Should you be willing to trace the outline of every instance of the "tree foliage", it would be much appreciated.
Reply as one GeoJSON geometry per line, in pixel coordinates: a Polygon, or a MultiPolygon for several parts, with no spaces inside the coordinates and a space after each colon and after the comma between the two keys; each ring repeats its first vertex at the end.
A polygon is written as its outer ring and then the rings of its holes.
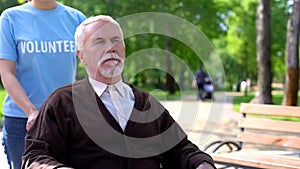
{"type": "MultiPolygon", "coordinates": [[[[82,11],[88,16],[100,14],[108,14],[116,18],[124,17],[125,16],[142,12],[158,12],[170,14],[180,17],[195,25],[200,30],[205,33],[206,36],[211,39],[215,39],[222,36],[227,32],[220,26],[223,20],[220,11],[221,3],[217,3],[217,1],[193,0],[186,1],[170,0],[156,0],[152,1],[130,0],[122,2],[118,1],[110,0],[100,2],[93,0],[83,4],[78,1],[64,0],[62,3],[73,6],[82,11]]],[[[193,70],[195,70],[199,64],[203,64],[201,61],[189,47],[177,40],[164,35],[154,34],[147,34],[143,35],[137,35],[125,39],[127,45],[126,52],[128,56],[137,51],[148,48],[159,48],[170,52],[178,57],[193,70]]],[[[191,86],[190,83],[192,79],[191,75],[186,76],[187,72],[183,72],[176,74],[172,72],[179,67],[171,63],[167,62],[169,64],[168,71],[174,76],[170,79],[173,79],[178,83],[185,81],[189,83],[182,86],[191,86]]],[[[139,77],[135,77],[133,78],[136,83],[141,82],[145,85],[144,81],[148,81],[147,79],[141,80],[136,79],[146,78],[153,74],[152,70],[141,72],[139,77]]],[[[135,27],[140,27],[143,23],[138,24],[140,25],[132,25],[132,27],[128,27],[128,29],[135,29],[135,27]]],[[[139,64],[139,62],[143,62],[143,60],[136,60],[135,63],[131,62],[131,64],[139,64]]],[[[169,89],[178,85],[176,84],[172,84],[171,82],[169,89]]],[[[170,83],[170,80],[166,80],[166,84],[170,83]]],[[[163,24],[158,26],[169,26],[162,23],[163,24]]],[[[164,73],[167,78],[169,73],[164,73]]],[[[170,25],[173,27],[177,25],[170,25]]]]}
{"type": "MultiPolygon", "coordinates": [[[[255,85],[258,73],[256,53],[257,49],[256,42],[256,9],[258,4],[258,0],[183,0],[155,0],[151,1],[137,0],[128,0],[124,1],[110,0],[90,0],[86,1],[76,0],[57,0],[60,2],[78,9],[85,13],[87,17],[100,14],[107,14],[117,19],[126,16],[142,12],[159,12],[173,15],[181,18],[193,24],[201,31],[205,34],[215,48],[223,64],[226,80],[226,86],[231,86],[236,83],[241,79],[250,78],[255,85]]],[[[178,58],[188,67],[194,72],[199,64],[209,68],[216,66],[214,61],[204,61],[193,51],[190,45],[185,44],[178,39],[159,34],[150,34],[139,34],[126,38],[125,41],[127,46],[126,51],[127,56],[135,55],[138,51],[142,51],[146,49],[160,49],[167,52],[156,54],[162,57],[169,52],[178,58]]],[[[285,68],[284,60],[285,56],[286,26],[291,10],[291,0],[270,0],[271,20],[271,45],[272,75],[273,81],[278,82],[284,82],[285,76],[285,68]]],[[[161,89],[166,89],[167,80],[166,79],[167,74],[164,71],[155,69],[147,69],[137,72],[135,66],[143,64],[146,61],[142,59],[138,59],[131,61],[124,74],[125,78],[134,72],[136,72],[135,76],[130,77],[130,80],[138,85],[149,86],[147,87],[155,86],[161,89]]],[[[175,89],[179,86],[190,89],[192,77],[190,72],[186,71],[183,64],[170,64],[170,70],[173,71],[173,77],[175,81],[175,89]]],[[[18,0],[0,0],[0,11],[12,6],[18,5],[18,0]]],[[[78,68],[77,79],[83,78],[86,74],[82,64],[78,61],[78,68]]],[[[135,22],[125,24],[129,30],[141,27],[149,21],[145,19],[145,22],[133,25],[129,25],[135,22]]],[[[173,29],[181,29],[176,25],[168,25],[173,29]]],[[[218,76],[216,73],[211,76],[217,80],[218,76]]],[[[163,64],[162,61],[157,61],[156,65],[163,64]]],[[[167,26],[162,20],[162,24],[157,26],[167,26]]],[[[185,36],[189,36],[188,32],[185,36]]],[[[168,58],[164,58],[166,62],[168,58]]],[[[221,83],[224,82],[222,78],[221,83]]]]}

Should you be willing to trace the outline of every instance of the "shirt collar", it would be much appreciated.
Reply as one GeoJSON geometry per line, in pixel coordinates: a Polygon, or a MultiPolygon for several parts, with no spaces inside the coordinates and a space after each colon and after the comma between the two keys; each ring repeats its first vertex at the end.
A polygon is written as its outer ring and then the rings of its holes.
{"type": "Polygon", "coordinates": [[[94,79],[90,77],[88,77],[89,81],[94,89],[96,93],[99,97],[102,95],[105,90],[107,86],[106,84],[101,82],[97,81],[94,79]]]}
{"type": "MultiPolygon", "coordinates": [[[[94,89],[97,95],[100,97],[108,86],[107,84],[100,82],[90,77],[88,77],[89,81],[94,89]]],[[[123,83],[121,79],[120,81],[114,84],[113,84],[122,97],[125,97],[125,91],[124,87],[126,86],[124,82],[123,83]]]]}
{"type": "Polygon", "coordinates": [[[124,83],[121,81],[120,81],[115,84],[113,85],[115,86],[117,90],[123,98],[124,96],[125,98],[125,91],[124,87],[125,87],[124,83]]]}

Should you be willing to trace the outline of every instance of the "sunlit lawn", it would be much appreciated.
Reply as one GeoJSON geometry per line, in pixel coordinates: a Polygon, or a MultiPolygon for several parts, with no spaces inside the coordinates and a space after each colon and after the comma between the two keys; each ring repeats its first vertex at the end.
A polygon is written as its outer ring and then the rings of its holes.
{"type": "MultiPolygon", "coordinates": [[[[190,95],[195,94],[196,91],[190,90],[189,91],[177,92],[173,95],[168,94],[168,92],[160,90],[148,89],[144,89],[146,90],[159,100],[173,100],[181,97],[185,95],[190,95]]],[[[249,93],[249,95],[247,96],[235,96],[233,99],[233,109],[238,112],[239,112],[240,107],[240,103],[244,102],[247,103],[251,101],[254,97],[254,93],[249,93]]],[[[273,94],[273,98],[272,98],[275,105],[280,105],[283,98],[283,94],[273,94]]],[[[2,106],[6,91],[2,89],[0,89],[0,117],[2,117],[2,106]]],[[[300,106],[300,99],[298,99],[298,106],[300,106]]],[[[300,98],[300,93],[299,91],[299,97],[297,98],[300,98]]]]}
{"type": "MultiPolygon", "coordinates": [[[[248,103],[254,98],[254,94],[251,94],[247,96],[235,96],[233,99],[233,109],[237,112],[239,112],[241,102],[242,103],[248,103]]],[[[273,103],[276,105],[281,105],[281,103],[283,98],[283,94],[273,94],[272,97],[273,103]]],[[[286,120],[290,120],[295,121],[300,121],[300,119],[298,118],[290,118],[286,120]]],[[[300,106],[300,91],[298,94],[298,101],[297,105],[300,106]]],[[[286,119],[285,117],[280,118],[282,119],[286,119]]]]}
{"type": "MultiPolygon", "coordinates": [[[[195,94],[196,91],[191,90],[187,91],[179,92],[178,91],[173,95],[168,94],[168,92],[160,90],[154,89],[156,90],[152,89],[143,89],[146,90],[152,94],[153,96],[159,100],[173,100],[181,97],[185,95],[195,94]]],[[[2,106],[4,98],[6,94],[6,91],[2,89],[0,89],[0,117],[4,116],[2,114],[2,106]]]]}
{"type": "Polygon", "coordinates": [[[6,94],[6,91],[0,88],[0,128],[2,128],[3,124],[3,120],[2,107],[3,101],[6,94]]]}
{"type": "MultiPolygon", "coordinates": [[[[236,96],[233,98],[233,102],[234,110],[238,112],[239,111],[239,107],[240,103],[245,102],[243,103],[247,103],[249,102],[254,98],[254,94],[252,93],[247,96],[236,96]]],[[[273,94],[272,97],[273,103],[276,105],[281,105],[282,100],[283,98],[283,94],[273,94]]],[[[298,104],[296,105],[300,106],[300,99],[298,99],[298,104]]],[[[300,98],[300,91],[298,94],[298,98],[300,98]]]]}
{"type": "Polygon", "coordinates": [[[6,94],[6,91],[2,89],[0,89],[0,117],[4,116],[2,114],[2,106],[4,98],[6,94]]]}
{"type": "Polygon", "coordinates": [[[196,95],[196,92],[198,91],[194,90],[178,91],[174,92],[176,93],[171,95],[166,91],[165,91],[157,89],[145,88],[146,89],[142,89],[147,91],[157,99],[161,101],[170,100],[174,100],[179,99],[183,96],[190,95],[196,95]]]}

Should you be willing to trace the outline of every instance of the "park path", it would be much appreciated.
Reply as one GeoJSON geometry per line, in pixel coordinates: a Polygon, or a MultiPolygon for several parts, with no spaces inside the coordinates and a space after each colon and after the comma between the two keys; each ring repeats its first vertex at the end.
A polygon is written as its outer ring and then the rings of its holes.
{"type": "Polygon", "coordinates": [[[209,100],[202,102],[196,101],[196,95],[184,96],[180,100],[174,101],[170,101],[162,102],[164,106],[168,109],[170,113],[174,118],[182,127],[188,135],[189,139],[193,141],[200,149],[211,142],[218,140],[234,140],[238,131],[237,124],[236,123],[241,114],[233,110],[232,98],[235,96],[240,96],[244,93],[234,92],[217,92],[214,96],[214,101],[209,100]],[[195,113],[196,112],[197,114],[195,118],[189,117],[191,115],[188,113],[195,113]]]}
{"type": "MultiPolygon", "coordinates": [[[[243,93],[227,92],[216,92],[214,101],[207,100],[209,101],[200,102],[196,100],[196,95],[184,96],[179,100],[169,101],[162,101],[162,104],[168,109],[170,113],[177,122],[181,125],[184,130],[188,135],[189,139],[197,145],[201,149],[210,142],[218,140],[231,140],[235,138],[237,132],[236,121],[240,116],[240,114],[234,111],[233,112],[232,97],[237,95],[241,95],[243,93]]],[[[0,149],[0,169],[8,169],[8,166],[6,162],[6,157],[4,154],[3,147],[1,144],[0,149]]],[[[2,131],[0,135],[2,139],[2,131]]]]}

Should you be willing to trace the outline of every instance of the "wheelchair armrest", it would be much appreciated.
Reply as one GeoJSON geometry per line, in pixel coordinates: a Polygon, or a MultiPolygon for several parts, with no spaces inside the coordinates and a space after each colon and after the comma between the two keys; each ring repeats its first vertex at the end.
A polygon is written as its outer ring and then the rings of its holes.
{"type": "Polygon", "coordinates": [[[215,153],[216,152],[221,148],[224,146],[227,146],[229,148],[229,152],[237,151],[241,150],[242,147],[240,142],[228,141],[215,141],[211,143],[204,147],[203,151],[207,151],[212,148],[211,153],[215,153]]]}

